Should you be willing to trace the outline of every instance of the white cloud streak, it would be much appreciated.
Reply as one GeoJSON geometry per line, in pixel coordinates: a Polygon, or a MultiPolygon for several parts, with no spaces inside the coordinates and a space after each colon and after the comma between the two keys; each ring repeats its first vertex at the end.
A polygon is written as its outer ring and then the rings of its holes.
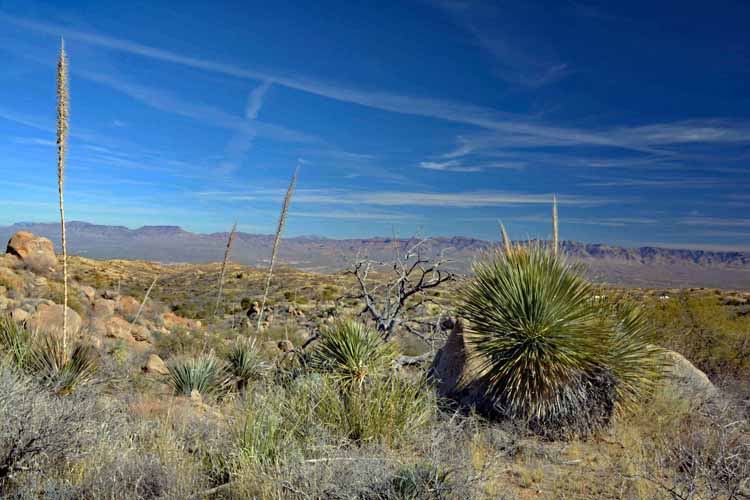
{"type": "MultiPolygon", "coordinates": [[[[300,204],[380,206],[409,207],[465,208],[524,205],[551,205],[552,194],[537,194],[490,191],[481,191],[450,193],[443,193],[408,191],[353,191],[334,189],[332,190],[298,190],[295,195],[295,203],[300,204]]],[[[284,194],[278,190],[258,190],[250,192],[212,191],[198,193],[199,197],[232,201],[249,201],[263,199],[276,200],[284,194]]],[[[575,206],[598,206],[623,202],[617,199],[572,195],[558,195],[558,203],[562,205],[575,206]]]]}
{"type": "Polygon", "coordinates": [[[442,100],[395,94],[389,92],[365,90],[345,86],[323,80],[288,76],[283,74],[258,71],[229,64],[196,58],[118,38],[84,32],[56,25],[0,14],[0,19],[28,29],[94,45],[210,72],[243,79],[266,81],[292,89],[336,100],[390,112],[437,119],[474,126],[505,134],[513,146],[577,145],[605,146],[652,153],[664,153],[651,147],[655,145],[705,141],[726,143],[750,141],[750,134],[746,128],[726,132],[722,127],[699,125],[694,122],[683,122],[679,124],[665,124],[591,132],[585,130],[544,125],[528,121],[514,115],[479,106],[442,100]]]}

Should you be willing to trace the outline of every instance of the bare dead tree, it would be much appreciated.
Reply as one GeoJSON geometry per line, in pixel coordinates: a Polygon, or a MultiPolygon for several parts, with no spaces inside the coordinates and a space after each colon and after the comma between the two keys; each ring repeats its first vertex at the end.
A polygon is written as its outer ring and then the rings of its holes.
{"type": "Polygon", "coordinates": [[[398,251],[394,261],[388,264],[367,259],[357,258],[350,273],[357,279],[357,291],[345,297],[364,301],[364,308],[360,314],[369,316],[384,340],[388,340],[399,327],[428,342],[423,332],[425,327],[432,328],[431,322],[406,316],[426,303],[434,302],[424,293],[456,278],[454,274],[443,269],[447,261],[442,255],[432,258],[423,256],[422,248],[428,240],[422,239],[402,253],[398,251]],[[379,268],[384,269],[390,268],[390,277],[383,279],[372,279],[370,273],[379,268]]]}

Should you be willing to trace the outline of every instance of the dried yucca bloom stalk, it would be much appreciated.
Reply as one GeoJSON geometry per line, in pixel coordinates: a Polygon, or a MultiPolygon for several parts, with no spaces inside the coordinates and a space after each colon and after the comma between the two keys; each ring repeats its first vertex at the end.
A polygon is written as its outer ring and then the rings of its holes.
{"type": "Polygon", "coordinates": [[[299,170],[299,165],[295,170],[287,190],[282,207],[279,221],[276,233],[272,251],[263,298],[258,315],[257,326],[257,330],[260,331],[264,309],[269,291],[275,262],[277,255],[282,233],[284,228],[289,208],[295,187],[299,170]]]}
{"type": "Polygon", "coordinates": [[[63,258],[63,316],[62,347],[63,353],[67,353],[67,333],[68,283],[67,258],[64,201],[64,181],[69,113],[68,71],[66,55],[63,41],[62,40],[57,68],[57,135],[58,157],[58,179],[59,205],[61,225],[61,242],[63,258]]]}
{"type": "Polygon", "coordinates": [[[215,316],[217,312],[220,305],[223,289],[224,282],[225,278],[226,268],[230,257],[232,246],[236,237],[236,233],[237,223],[235,222],[229,235],[224,255],[220,276],[218,292],[213,314],[215,316]]]}
{"type": "Polygon", "coordinates": [[[553,195],[552,221],[553,227],[553,255],[556,256],[558,255],[559,239],[558,218],[557,199],[556,195],[553,195]]]}
{"type": "Polygon", "coordinates": [[[499,221],[502,239],[502,242],[505,253],[508,254],[512,251],[512,246],[505,227],[503,223],[499,221]]]}
{"type": "Polygon", "coordinates": [[[147,291],[131,324],[135,325],[137,322],[152,291],[159,277],[158,273],[153,280],[147,291]]]}

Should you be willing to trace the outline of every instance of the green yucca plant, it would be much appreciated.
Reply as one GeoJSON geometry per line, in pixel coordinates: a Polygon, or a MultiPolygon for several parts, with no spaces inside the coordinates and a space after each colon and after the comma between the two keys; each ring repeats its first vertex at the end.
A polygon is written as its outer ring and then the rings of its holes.
{"type": "Polygon", "coordinates": [[[24,370],[29,364],[31,360],[33,334],[28,329],[8,316],[2,316],[0,319],[0,348],[12,364],[24,370]]]}
{"type": "Polygon", "coordinates": [[[617,301],[610,304],[602,304],[605,320],[612,326],[612,333],[609,344],[609,365],[617,381],[615,388],[620,408],[630,409],[639,402],[649,397],[655,388],[666,367],[666,362],[663,349],[655,345],[655,330],[651,328],[642,310],[628,301],[617,301]]]}
{"type": "Polygon", "coordinates": [[[227,357],[228,362],[227,367],[227,371],[235,378],[238,388],[242,389],[247,386],[250,381],[261,380],[268,367],[256,346],[255,338],[250,340],[240,340],[233,345],[227,357]]]}
{"type": "Polygon", "coordinates": [[[392,364],[396,352],[393,344],[383,341],[380,335],[374,330],[359,322],[348,320],[337,323],[321,331],[321,338],[311,355],[311,362],[314,367],[322,371],[327,372],[342,383],[354,386],[361,386],[368,376],[375,375],[382,373],[392,364]]]}
{"type": "Polygon", "coordinates": [[[32,349],[31,356],[31,370],[56,392],[60,394],[67,394],[71,392],[77,387],[92,380],[98,368],[98,356],[96,350],[93,346],[78,343],[73,346],[72,351],[68,352],[62,338],[52,334],[42,336],[32,349]]]}
{"type": "Polygon", "coordinates": [[[637,310],[600,305],[593,299],[594,289],[579,269],[554,252],[537,245],[526,247],[515,246],[511,251],[492,251],[475,265],[473,278],[461,293],[460,315],[466,320],[465,339],[477,366],[477,377],[482,380],[496,409],[508,417],[527,421],[534,426],[553,430],[557,427],[590,428],[608,421],[614,411],[640,399],[647,392],[659,370],[658,351],[650,345],[650,334],[637,310]]]}
{"type": "Polygon", "coordinates": [[[209,354],[194,358],[181,358],[172,361],[167,365],[168,369],[167,382],[177,395],[190,395],[195,390],[203,396],[223,393],[231,384],[231,378],[228,374],[224,365],[213,354],[209,354]]]}
{"type": "Polygon", "coordinates": [[[0,321],[0,346],[14,366],[39,378],[54,391],[60,394],[67,394],[71,392],[78,386],[88,382],[94,377],[98,367],[98,356],[96,350],[92,346],[80,343],[73,346],[72,351],[68,351],[69,346],[65,345],[64,341],[60,336],[51,334],[35,335],[24,326],[7,317],[2,317],[0,321]]]}

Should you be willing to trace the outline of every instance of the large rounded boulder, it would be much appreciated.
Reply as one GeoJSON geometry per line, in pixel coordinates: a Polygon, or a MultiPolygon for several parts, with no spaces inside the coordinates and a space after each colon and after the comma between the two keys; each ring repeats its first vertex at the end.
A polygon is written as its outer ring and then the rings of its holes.
{"type": "Polygon", "coordinates": [[[9,241],[7,247],[6,252],[18,258],[23,264],[34,272],[42,274],[50,272],[56,267],[57,261],[54,251],[54,247],[51,241],[46,238],[36,236],[29,232],[25,231],[20,231],[13,235],[9,241]]]}

